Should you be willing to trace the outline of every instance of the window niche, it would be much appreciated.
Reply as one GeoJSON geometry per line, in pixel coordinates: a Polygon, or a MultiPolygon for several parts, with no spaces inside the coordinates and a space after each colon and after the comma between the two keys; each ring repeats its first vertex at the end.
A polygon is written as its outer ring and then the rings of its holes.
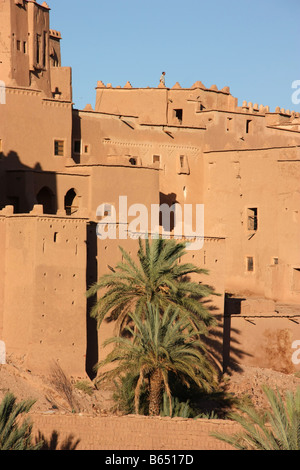
{"type": "Polygon", "coordinates": [[[292,290],[296,292],[300,292],[300,269],[298,266],[297,268],[293,268],[292,286],[292,290]]]}
{"type": "Polygon", "coordinates": [[[252,132],[253,125],[252,120],[246,120],[246,134],[251,134],[252,132]]]}
{"type": "Polygon", "coordinates": [[[57,156],[64,156],[64,141],[62,140],[55,140],[54,143],[54,155],[57,156]]]}
{"type": "Polygon", "coordinates": [[[177,173],[180,174],[190,174],[188,159],[186,155],[179,155],[177,164],[178,168],[177,173]]]}
{"type": "Polygon", "coordinates": [[[175,109],[174,110],[174,117],[176,121],[180,124],[182,124],[183,118],[183,109],[177,109],[179,108],[175,109]]]}
{"type": "Polygon", "coordinates": [[[74,188],[71,188],[65,195],[64,201],[64,205],[65,211],[67,216],[71,216],[78,212],[79,208],[79,201],[78,196],[74,188]]]}
{"type": "Polygon", "coordinates": [[[60,241],[60,237],[58,232],[54,232],[53,241],[54,243],[58,243],[60,241]]]}
{"type": "Polygon", "coordinates": [[[41,44],[41,36],[40,34],[36,34],[36,65],[40,65],[40,60],[41,44]]]}
{"type": "Polygon", "coordinates": [[[252,256],[248,256],[246,259],[246,266],[247,272],[253,272],[254,270],[254,258],[252,256]]]}
{"type": "Polygon", "coordinates": [[[258,209],[256,208],[248,208],[247,211],[247,229],[250,231],[257,231],[258,227],[258,209]]]}
{"type": "Polygon", "coordinates": [[[46,68],[47,62],[47,33],[45,30],[43,33],[43,64],[42,62],[43,68],[46,68]]]}

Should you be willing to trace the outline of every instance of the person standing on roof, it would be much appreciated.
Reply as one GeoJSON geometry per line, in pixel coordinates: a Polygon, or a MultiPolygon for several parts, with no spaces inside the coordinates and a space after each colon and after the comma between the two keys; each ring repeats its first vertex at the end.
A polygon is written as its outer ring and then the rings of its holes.
{"type": "Polygon", "coordinates": [[[160,78],[160,84],[166,85],[165,84],[165,72],[162,72],[162,74],[160,78]]]}

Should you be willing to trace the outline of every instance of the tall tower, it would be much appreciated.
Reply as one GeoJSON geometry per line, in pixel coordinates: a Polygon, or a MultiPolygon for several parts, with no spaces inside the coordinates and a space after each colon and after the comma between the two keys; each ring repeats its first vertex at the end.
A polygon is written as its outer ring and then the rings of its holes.
{"type": "MultiPolygon", "coordinates": [[[[49,31],[49,13],[50,9],[46,2],[39,4],[34,0],[0,0],[0,79],[8,87],[28,87],[42,91],[46,97],[52,98],[58,88],[58,84],[51,84],[51,69],[56,69],[55,77],[58,77],[57,70],[61,66],[60,55],[60,33],[53,30],[49,31]]],[[[68,98],[72,97],[69,89],[68,98]]]]}

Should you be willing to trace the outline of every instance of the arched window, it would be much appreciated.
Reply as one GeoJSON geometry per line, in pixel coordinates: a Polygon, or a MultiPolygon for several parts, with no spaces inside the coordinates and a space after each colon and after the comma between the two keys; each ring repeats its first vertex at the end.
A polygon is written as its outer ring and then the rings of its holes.
{"type": "Polygon", "coordinates": [[[56,213],[55,202],[55,197],[51,189],[45,186],[38,193],[36,198],[38,204],[43,206],[43,213],[46,214],[52,215],[56,213]]]}
{"type": "Polygon", "coordinates": [[[77,212],[79,208],[78,201],[78,197],[74,188],[72,188],[67,192],[65,196],[64,203],[66,214],[67,215],[72,215],[77,212]]]}

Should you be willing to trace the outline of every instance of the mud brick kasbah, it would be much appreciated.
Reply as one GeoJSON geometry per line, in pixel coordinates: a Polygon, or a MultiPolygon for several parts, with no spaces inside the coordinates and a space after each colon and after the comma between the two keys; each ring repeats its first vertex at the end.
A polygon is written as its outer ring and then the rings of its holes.
{"type": "Polygon", "coordinates": [[[298,112],[246,102],[240,106],[228,87],[206,86],[198,80],[188,88],[182,88],[178,82],[169,88],[160,83],[157,87],[133,88],[130,82],[117,87],[101,82],[96,83],[96,102],[76,110],[72,101],[72,69],[61,65],[61,33],[49,28],[50,7],[45,3],[39,4],[33,0],[0,0],[0,77],[1,81],[0,134],[0,338],[5,344],[7,355],[22,359],[29,370],[42,373],[52,360],[59,360],[65,371],[75,376],[85,376],[103,355],[102,341],[114,333],[113,325],[104,323],[99,330],[89,315],[90,306],[85,294],[88,287],[121,260],[120,244],[135,257],[138,239],[100,239],[96,233],[98,206],[103,203],[115,206],[117,213],[120,196],[126,196],[128,205],[142,204],[151,212],[151,204],[204,204],[204,243],[202,249],[187,252],[186,260],[207,269],[210,275],[201,277],[201,281],[211,285],[219,295],[205,300],[218,320],[219,327],[215,334],[216,352],[224,369],[232,362],[293,372],[300,366],[292,362],[293,343],[300,339],[300,212],[300,117],[298,112]]]}

